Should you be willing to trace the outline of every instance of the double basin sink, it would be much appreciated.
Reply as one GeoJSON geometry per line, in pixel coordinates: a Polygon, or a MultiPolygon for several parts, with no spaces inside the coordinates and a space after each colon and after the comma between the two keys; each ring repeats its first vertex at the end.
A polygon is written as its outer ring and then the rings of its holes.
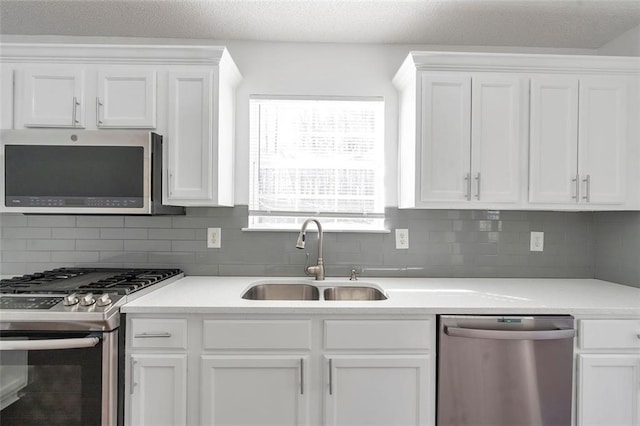
{"type": "Polygon", "coordinates": [[[305,301],[316,301],[320,300],[333,301],[367,301],[384,300],[388,298],[385,293],[373,283],[350,283],[346,284],[338,282],[320,281],[315,285],[304,282],[290,281],[280,280],[282,281],[272,281],[258,282],[251,285],[242,296],[243,299],[254,300],[268,300],[273,301],[282,300],[305,301]]]}

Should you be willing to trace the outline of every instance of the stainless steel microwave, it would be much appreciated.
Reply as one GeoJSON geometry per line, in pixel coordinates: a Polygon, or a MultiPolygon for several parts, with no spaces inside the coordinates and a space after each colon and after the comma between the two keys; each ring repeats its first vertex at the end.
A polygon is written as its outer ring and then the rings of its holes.
{"type": "Polygon", "coordinates": [[[1,158],[0,164],[3,180],[0,191],[2,201],[1,212],[60,214],[118,214],[127,215],[184,214],[184,207],[162,205],[162,136],[146,131],[111,130],[107,131],[59,130],[31,130],[4,130],[0,132],[1,158]]]}

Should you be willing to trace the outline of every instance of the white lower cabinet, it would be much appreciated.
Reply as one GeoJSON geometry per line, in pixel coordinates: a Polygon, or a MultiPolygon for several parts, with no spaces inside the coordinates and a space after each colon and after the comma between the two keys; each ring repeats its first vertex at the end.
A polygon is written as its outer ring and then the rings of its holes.
{"type": "Polygon", "coordinates": [[[201,423],[205,425],[245,426],[254,425],[292,426],[308,424],[307,396],[304,391],[306,375],[304,365],[308,363],[308,356],[295,357],[283,355],[265,356],[212,356],[204,355],[201,360],[201,423]]]}
{"type": "Polygon", "coordinates": [[[127,320],[126,352],[127,362],[125,369],[125,424],[133,426],[175,426],[187,424],[187,374],[188,370],[187,337],[187,320],[182,318],[133,318],[127,320]]]}
{"type": "Polygon", "coordinates": [[[579,321],[579,345],[577,359],[577,408],[576,412],[577,426],[640,426],[640,320],[586,320],[579,321]]]}
{"type": "Polygon", "coordinates": [[[133,354],[131,358],[131,372],[132,380],[130,384],[130,392],[131,410],[129,425],[167,426],[186,425],[186,410],[187,356],[183,354],[174,355],[160,354],[133,354]]]}
{"type": "Polygon", "coordinates": [[[580,385],[579,408],[578,418],[580,425],[625,426],[640,425],[640,355],[631,355],[590,354],[578,356],[578,364],[580,385]]]}
{"type": "Polygon", "coordinates": [[[325,425],[337,426],[374,425],[384,426],[389,425],[424,425],[431,424],[429,416],[429,397],[431,393],[429,389],[429,359],[428,355],[402,356],[398,355],[352,356],[327,356],[329,389],[325,399],[325,425]]]}
{"type": "Polygon", "coordinates": [[[410,317],[340,318],[317,315],[306,317],[264,315],[246,317],[193,315],[188,318],[154,318],[144,315],[129,315],[127,319],[128,392],[125,408],[127,426],[152,425],[278,426],[361,425],[427,426],[435,424],[435,367],[433,349],[435,345],[435,316],[410,317]]]}

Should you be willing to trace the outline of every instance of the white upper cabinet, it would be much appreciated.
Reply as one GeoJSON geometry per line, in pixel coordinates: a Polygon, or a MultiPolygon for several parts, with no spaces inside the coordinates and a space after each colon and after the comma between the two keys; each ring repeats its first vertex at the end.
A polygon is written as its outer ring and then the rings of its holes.
{"type": "Polygon", "coordinates": [[[169,110],[168,135],[169,141],[176,141],[169,144],[168,157],[169,181],[169,201],[174,202],[179,199],[188,205],[191,199],[195,203],[203,200],[212,200],[214,196],[214,187],[217,183],[214,166],[217,162],[217,153],[213,149],[212,139],[213,95],[213,71],[206,69],[198,71],[189,70],[179,71],[173,71],[169,73],[169,110]]]}
{"type": "Polygon", "coordinates": [[[524,128],[522,115],[526,102],[524,79],[518,76],[487,74],[472,77],[472,102],[471,159],[472,199],[479,203],[515,203],[519,200],[521,177],[521,154],[526,140],[523,135],[524,128]]]}
{"type": "Polygon", "coordinates": [[[459,201],[467,199],[469,194],[470,158],[471,78],[467,76],[447,75],[423,73],[421,77],[421,98],[422,112],[420,158],[418,165],[420,176],[418,184],[420,193],[419,202],[440,201],[459,201]]]}
{"type": "Polygon", "coordinates": [[[58,67],[53,66],[41,66],[25,69],[16,73],[16,111],[17,127],[59,127],[84,128],[84,69],[76,67],[58,67]]]}
{"type": "Polygon", "coordinates": [[[530,203],[564,204],[587,208],[594,204],[624,204],[626,200],[627,173],[626,169],[627,133],[627,79],[611,77],[533,76],[531,82],[530,187],[530,203]]]}
{"type": "Polygon", "coordinates": [[[205,67],[185,67],[170,70],[168,77],[168,155],[167,161],[169,173],[167,203],[172,205],[195,206],[232,206],[234,201],[233,187],[235,119],[235,90],[241,79],[241,75],[226,50],[220,50],[216,65],[205,67]]]}
{"type": "Polygon", "coordinates": [[[627,93],[629,89],[626,78],[602,77],[585,77],[579,79],[578,161],[578,173],[581,181],[580,202],[607,204],[611,203],[620,204],[625,202],[627,173],[626,168],[627,132],[627,93]]]}
{"type": "Polygon", "coordinates": [[[577,153],[578,81],[569,77],[556,76],[552,77],[534,77],[531,81],[530,166],[530,202],[565,203],[577,200],[577,153]]]}
{"type": "Polygon", "coordinates": [[[400,153],[400,207],[469,208],[485,208],[507,206],[520,201],[520,188],[523,177],[521,163],[522,153],[525,149],[526,135],[523,131],[523,111],[526,105],[526,91],[523,77],[497,73],[445,73],[420,71],[415,94],[403,93],[404,99],[419,98],[413,102],[401,102],[400,121],[401,130],[400,153]],[[415,131],[406,128],[415,122],[415,131]]]}
{"type": "Polygon", "coordinates": [[[55,128],[85,128],[89,129],[112,128],[143,128],[154,129],[156,125],[156,70],[152,67],[97,67],[89,65],[85,66],[26,65],[18,67],[15,71],[16,79],[15,108],[15,128],[32,128],[36,127],[55,128]]]}
{"type": "Polygon", "coordinates": [[[65,44],[40,44],[0,43],[0,88],[3,94],[0,104],[0,129],[46,128],[121,129],[149,129],[163,136],[163,202],[170,205],[187,206],[233,206],[234,197],[235,90],[242,76],[225,47],[195,45],[194,46],[65,44]]]}
{"type": "Polygon", "coordinates": [[[96,127],[103,128],[148,128],[152,129],[156,127],[156,69],[141,69],[137,70],[129,68],[127,69],[111,69],[99,71],[96,104],[96,127]]]}
{"type": "Polygon", "coordinates": [[[623,210],[640,210],[640,121],[630,119],[638,116],[640,62],[639,58],[440,52],[411,52],[392,81],[399,91],[398,206],[404,208],[623,210]]]}

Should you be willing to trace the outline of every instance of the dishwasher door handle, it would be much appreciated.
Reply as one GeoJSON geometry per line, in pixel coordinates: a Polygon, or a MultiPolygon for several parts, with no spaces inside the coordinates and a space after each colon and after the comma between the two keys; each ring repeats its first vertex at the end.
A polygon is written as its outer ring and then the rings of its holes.
{"type": "Polygon", "coordinates": [[[455,327],[451,327],[445,326],[445,333],[450,336],[456,337],[484,339],[505,340],[555,340],[573,338],[575,335],[575,329],[538,330],[524,331],[502,330],[475,329],[455,327]]]}

